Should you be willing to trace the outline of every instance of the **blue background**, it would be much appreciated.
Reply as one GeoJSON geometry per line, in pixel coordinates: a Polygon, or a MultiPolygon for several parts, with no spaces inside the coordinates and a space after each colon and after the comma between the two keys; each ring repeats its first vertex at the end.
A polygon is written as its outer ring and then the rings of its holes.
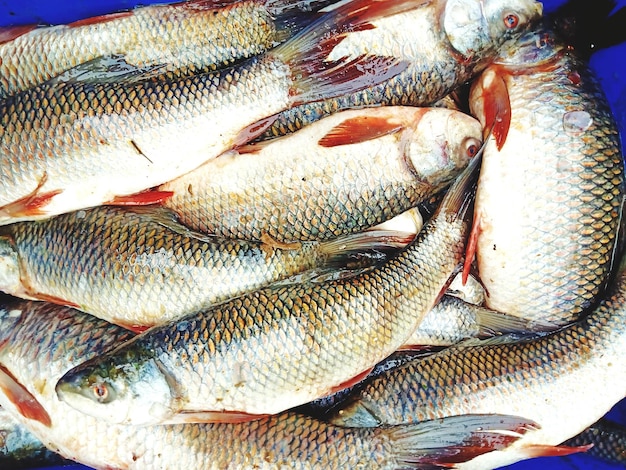
{"type": "MultiPolygon", "coordinates": [[[[168,2],[120,0],[10,0],[0,2],[0,26],[35,23],[53,24],[66,23],[93,16],[131,8],[139,4],[164,3],[168,2]]],[[[601,81],[620,127],[621,135],[626,135],[626,50],[626,43],[593,53],[589,62],[601,81]]],[[[557,470],[589,468],[604,470],[623,468],[619,466],[606,464],[590,456],[580,454],[574,456],[555,458],[544,458],[523,462],[507,467],[511,470],[527,470],[539,468],[549,468],[557,470]]],[[[626,400],[616,405],[609,415],[611,419],[626,424],[626,400]]],[[[545,0],[544,5],[544,12],[549,12],[566,2],[562,0],[545,0]]],[[[67,470],[87,469],[87,467],[75,465],[63,467],[67,470]]],[[[626,6],[626,0],[618,0],[617,8],[626,6]]],[[[626,25],[621,25],[621,30],[626,32],[626,25]]],[[[569,399],[564,395],[563,400],[569,399]]],[[[581,383],[581,388],[586,385],[581,383]]]]}

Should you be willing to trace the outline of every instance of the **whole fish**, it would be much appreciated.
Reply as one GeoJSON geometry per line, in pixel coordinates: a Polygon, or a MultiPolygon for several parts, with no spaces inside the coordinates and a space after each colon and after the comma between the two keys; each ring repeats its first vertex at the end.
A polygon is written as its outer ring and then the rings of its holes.
{"type": "Polygon", "coordinates": [[[397,73],[406,66],[397,59],[367,56],[337,63],[326,60],[329,49],[340,41],[346,28],[367,27],[372,19],[413,8],[425,0],[405,0],[394,2],[354,0],[323,16],[291,39],[266,54],[230,68],[179,79],[143,79],[132,71],[108,77],[105,70],[90,76],[90,64],[79,66],[85,73],[73,74],[12,96],[0,103],[0,224],[39,218],[114,201],[118,203],[155,202],[152,194],[118,199],[160,184],[183,174],[251,137],[269,115],[299,103],[369,85],[397,73]]]}
{"type": "Polygon", "coordinates": [[[110,422],[140,424],[186,421],[228,421],[257,418],[261,415],[277,413],[348,386],[403,344],[433,304],[458,264],[462,254],[468,222],[465,217],[471,204],[475,174],[480,158],[475,158],[450,190],[439,211],[406,249],[382,265],[354,276],[325,282],[298,284],[258,290],[162,327],[155,327],[112,351],[72,369],[57,383],[57,393],[62,400],[79,410],[110,422]]]}
{"type": "Polygon", "coordinates": [[[132,333],[70,308],[40,302],[12,301],[0,307],[0,404],[50,448],[72,459],[99,469],[260,469],[293,468],[312,469],[378,468],[387,469],[406,468],[407,464],[442,464],[451,463],[509,445],[530,429],[534,423],[521,418],[491,415],[454,417],[450,419],[399,427],[359,430],[339,428],[306,416],[288,413],[249,423],[235,424],[191,424],[136,427],[110,424],[76,411],[58,399],[54,390],[55,382],[64,372],[84,359],[95,356],[130,337],[132,333]]]}
{"type": "Polygon", "coordinates": [[[175,193],[163,204],[176,212],[184,224],[200,231],[228,237],[288,243],[293,241],[324,240],[360,231],[389,219],[415,206],[449,184],[480,149],[482,134],[480,124],[471,117],[456,111],[434,108],[388,107],[345,111],[326,118],[296,133],[222,156],[205,164],[198,169],[160,187],[161,191],[175,193]]]}
{"type": "MultiPolygon", "coordinates": [[[[128,63],[137,67],[158,66],[161,71],[189,75],[194,71],[232,66],[236,61],[260,54],[289,38],[298,25],[312,20],[316,15],[309,10],[318,8],[315,1],[306,3],[308,13],[298,9],[298,2],[291,8],[280,0],[248,0],[238,1],[191,0],[167,5],[153,5],[81,20],[71,24],[43,27],[24,25],[0,28],[0,99],[41,84],[67,70],[99,57],[121,54],[128,63]]],[[[319,2],[323,7],[326,2],[319,2]]]]}
{"type": "Polygon", "coordinates": [[[431,0],[422,7],[387,19],[383,18],[374,22],[375,29],[353,32],[331,52],[330,58],[355,57],[365,54],[391,55],[406,61],[410,64],[406,70],[388,80],[362,90],[325,100],[298,106],[282,112],[263,137],[267,138],[292,132],[331,113],[356,107],[392,105],[430,106],[479,73],[497,57],[499,49],[508,41],[513,40],[542,16],[542,4],[533,0],[431,0]]]}
{"type": "Polygon", "coordinates": [[[467,464],[469,468],[487,469],[509,464],[518,460],[540,455],[562,455],[588,447],[554,448],[595,422],[626,395],[626,256],[624,256],[613,283],[594,311],[577,322],[547,335],[522,341],[488,340],[484,343],[453,346],[425,358],[410,362],[377,377],[339,409],[335,410],[330,421],[335,424],[350,426],[373,426],[415,422],[463,414],[490,412],[523,416],[539,423],[540,429],[530,432],[507,450],[481,457],[467,464]]]}
{"type": "Polygon", "coordinates": [[[487,140],[479,182],[470,254],[475,249],[478,273],[487,291],[486,306],[512,315],[564,324],[576,319],[587,308],[593,305],[606,283],[613,259],[625,190],[624,169],[618,131],[602,89],[590,70],[547,29],[542,28],[525,36],[516,46],[504,50],[496,66],[486,71],[473,85],[470,104],[473,112],[496,138],[487,140]]]}
{"type": "Polygon", "coordinates": [[[264,244],[204,235],[191,231],[176,221],[171,211],[158,208],[141,208],[130,210],[118,207],[103,206],[96,208],[64,214],[42,221],[14,223],[0,228],[0,290],[19,297],[51,301],[74,307],[135,331],[170,321],[230,298],[314,269],[319,270],[356,262],[360,251],[371,252],[372,262],[383,260],[384,252],[402,247],[412,239],[411,233],[406,240],[397,239],[392,232],[375,232],[353,235],[324,243],[310,242],[286,250],[264,244]]]}

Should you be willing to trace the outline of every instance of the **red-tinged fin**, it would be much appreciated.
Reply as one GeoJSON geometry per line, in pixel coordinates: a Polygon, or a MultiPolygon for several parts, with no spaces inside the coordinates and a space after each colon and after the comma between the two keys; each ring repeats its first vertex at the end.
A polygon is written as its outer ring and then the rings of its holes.
{"type": "Polygon", "coordinates": [[[131,324],[123,322],[115,322],[117,325],[138,335],[141,334],[155,325],[143,325],[131,324]]]}
{"type": "Polygon", "coordinates": [[[403,468],[449,468],[455,464],[467,461],[485,453],[506,448],[518,440],[528,431],[536,428],[536,424],[524,418],[505,415],[461,415],[409,425],[405,425],[377,428],[377,433],[383,434],[394,443],[391,447],[395,450],[397,463],[403,468]]]}
{"type": "Polygon", "coordinates": [[[436,351],[440,349],[438,346],[426,345],[408,344],[404,344],[397,349],[397,351],[409,352],[418,352],[426,354],[436,351]]]}
{"type": "Polygon", "coordinates": [[[17,409],[21,415],[29,419],[35,420],[47,427],[51,427],[51,421],[50,417],[44,408],[30,392],[21,384],[13,376],[3,365],[0,365],[0,388],[9,400],[17,409]]]}
{"type": "Polygon", "coordinates": [[[28,25],[23,25],[4,27],[0,28],[0,44],[3,44],[12,41],[18,37],[28,33],[33,30],[37,28],[38,26],[34,24],[28,25]]]}
{"type": "Polygon", "coordinates": [[[409,64],[392,57],[362,56],[352,59],[345,58],[336,62],[328,61],[328,56],[333,49],[349,32],[373,28],[370,22],[380,18],[417,8],[429,2],[429,0],[353,0],[325,14],[291,39],[273,50],[269,56],[277,58],[290,66],[294,83],[292,91],[292,105],[322,100],[358,91],[389,79],[406,69],[409,64]]]}
{"type": "Polygon", "coordinates": [[[62,192],[62,190],[55,190],[44,193],[40,193],[40,189],[45,183],[47,179],[47,175],[45,173],[37,186],[31,193],[15,201],[0,207],[0,214],[7,217],[27,217],[45,215],[46,213],[45,208],[53,198],[62,192]]]}
{"type": "Polygon", "coordinates": [[[105,23],[116,20],[126,18],[135,14],[131,11],[123,11],[119,12],[96,16],[91,17],[79,20],[68,24],[67,27],[74,28],[105,23]]]}
{"type": "Polygon", "coordinates": [[[587,445],[573,447],[560,445],[556,446],[544,445],[528,445],[523,448],[528,458],[543,457],[554,457],[565,456],[587,451],[593,447],[592,443],[587,445]]]}
{"type": "Polygon", "coordinates": [[[236,150],[240,153],[252,153],[245,151],[245,145],[261,135],[275,122],[278,116],[277,114],[262,119],[246,127],[238,133],[234,140],[232,148],[236,150]]]}
{"type": "Polygon", "coordinates": [[[466,246],[465,260],[464,260],[462,276],[462,285],[466,285],[472,266],[474,260],[476,255],[478,239],[481,232],[481,220],[480,213],[475,213],[469,237],[466,246]]]}
{"type": "Polygon", "coordinates": [[[363,381],[372,371],[375,368],[373,367],[367,369],[348,380],[336,386],[332,387],[328,395],[331,395],[340,391],[346,389],[350,388],[363,381]]]}
{"type": "Polygon", "coordinates": [[[365,115],[347,119],[333,128],[323,137],[318,141],[318,145],[325,147],[330,147],[353,144],[364,142],[401,131],[405,127],[401,124],[393,119],[365,115]]]}
{"type": "Polygon", "coordinates": [[[156,204],[160,204],[172,197],[175,192],[172,191],[148,190],[143,192],[125,196],[117,196],[112,200],[106,203],[107,205],[124,206],[143,206],[156,204]]]}
{"type": "Polygon", "coordinates": [[[77,309],[79,309],[82,307],[80,305],[70,301],[68,301],[59,297],[51,295],[40,293],[34,294],[29,294],[33,298],[42,301],[53,303],[59,305],[66,306],[77,309]]]}
{"type": "Polygon", "coordinates": [[[257,420],[269,417],[271,415],[265,414],[251,414],[243,412],[231,411],[184,411],[177,414],[160,424],[217,423],[243,423],[257,420]]]}
{"type": "Polygon", "coordinates": [[[509,96],[505,81],[502,77],[502,72],[495,68],[491,68],[484,72],[481,79],[482,91],[483,108],[485,123],[485,136],[492,134],[495,139],[498,150],[501,150],[506,140],[510,126],[511,118],[511,109],[509,96]]]}

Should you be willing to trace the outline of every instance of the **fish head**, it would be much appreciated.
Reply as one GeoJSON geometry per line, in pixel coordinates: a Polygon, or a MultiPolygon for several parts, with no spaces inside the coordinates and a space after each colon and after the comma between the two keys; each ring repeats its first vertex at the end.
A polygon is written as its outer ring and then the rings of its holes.
{"type": "Polygon", "coordinates": [[[56,384],[56,392],[59,399],[79,411],[114,424],[144,425],[161,423],[176,412],[176,403],[170,386],[171,378],[155,358],[143,358],[139,355],[131,353],[116,354],[114,350],[112,355],[93,358],[68,371],[56,384]]]}
{"type": "Polygon", "coordinates": [[[479,122],[472,117],[459,111],[442,108],[432,108],[426,110],[415,123],[411,133],[406,138],[405,157],[413,172],[421,180],[435,187],[442,187],[456,177],[468,164],[471,158],[477,154],[482,144],[482,128],[479,122]]]}
{"type": "Polygon", "coordinates": [[[7,236],[0,236],[0,291],[13,294],[23,291],[21,279],[18,253],[14,244],[11,238],[7,236]]]}
{"type": "Polygon", "coordinates": [[[495,53],[501,45],[512,39],[517,38],[533,24],[541,18],[543,7],[541,3],[533,0],[448,0],[444,8],[443,25],[446,36],[456,51],[466,58],[475,60],[479,60],[489,52],[495,53]]]}
{"type": "Polygon", "coordinates": [[[503,67],[512,72],[518,72],[531,69],[546,67],[562,56],[567,49],[566,44],[558,40],[555,34],[552,30],[545,28],[538,28],[531,31],[526,32],[516,41],[502,48],[495,63],[503,67]]]}

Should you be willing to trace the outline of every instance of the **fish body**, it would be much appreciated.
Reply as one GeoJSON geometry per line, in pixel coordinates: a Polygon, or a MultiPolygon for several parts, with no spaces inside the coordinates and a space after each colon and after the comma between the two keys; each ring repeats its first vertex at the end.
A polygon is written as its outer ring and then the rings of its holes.
{"type": "Polygon", "coordinates": [[[532,431],[506,451],[483,456],[460,467],[487,469],[509,464],[521,459],[542,455],[559,455],[559,449],[553,448],[595,422],[626,395],[626,366],[624,362],[626,347],[626,264],[624,260],[616,273],[615,281],[593,312],[577,322],[547,335],[522,341],[505,341],[453,346],[425,358],[407,363],[376,378],[334,413],[330,420],[333,424],[355,426],[405,423],[461,414],[486,412],[511,413],[529,418],[538,423],[539,429],[532,431]]]}
{"type": "Polygon", "coordinates": [[[66,464],[70,463],[58,455],[48,450],[41,441],[34,436],[30,431],[7,411],[0,408],[0,464],[1,468],[20,469],[66,464]]]}
{"type": "MultiPolygon", "coordinates": [[[[501,101],[510,101],[510,127],[505,140],[499,137],[486,141],[477,197],[475,219],[476,257],[478,273],[487,291],[486,306],[513,315],[563,324],[576,319],[587,308],[592,305],[605,285],[613,260],[625,189],[622,155],[618,131],[602,89],[590,70],[547,30],[541,29],[524,37],[516,48],[504,52],[496,68],[487,70],[472,88],[470,104],[473,112],[488,129],[491,125],[490,119],[501,106],[493,97],[505,94],[501,101]]],[[[500,133],[496,125],[494,135],[500,133]]]]}
{"type": "Polygon", "coordinates": [[[351,61],[342,67],[324,61],[330,46],[341,40],[341,32],[345,25],[361,25],[376,17],[414,7],[417,0],[390,3],[376,2],[362,5],[363,0],[356,0],[333,12],[328,13],[290,40],[266,54],[230,68],[177,79],[143,79],[132,70],[125,76],[107,77],[107,71],[89,76],[89,63],[86,73],[38,86],[8,98],[0,104],[0,224],[39,218],[101,204],[151,188],[183,174],[251,137],[256,126],[268,116],[298,102],[319,99],[327,93],[336,94],[345,88],[360,87],[403,69],[404,65],[392,58],[363,58],[351,61]],[[319,35],[334,27],[337,35],[329,34],[320,42],[319,35]]]}
{"type": "Polygon", "coordinates": [[[298,284],[258,290],[167,325],[153,328],[109,353],[70,370],[57,384],[58,397],[78,409],[111,422],[144,424],[166,422],[178,419],[226,420],[242,415],[247,419],[278,412],[307,402],[347,385],[402,345],[432,305],[459,263],[459,250],[463,251],[467,221],[464,216],[471,205],[472,184],[479,159],[474,159],[446,196],[439,212],[406,249],[380,266],[352,277],[317,283],[298,284]],[[92,392],[92,384],[99,384],[113,399],[104,401],[92,392]]]}
{"type": "Polygon", "coordinates": [[[263,136],[268,138],[292,132],[334,112],[357,107],[391,105],[430,106],[475,76],[497,56],[499,48],[508,40],[514,39],[538,19],[542,13],[541,3],[530,0],[437,0],[427,2],[420,8],[375,22],[376,29],[353,32],[333,50],[331,57],[336,59],[344,56],[353,57],[373,53],[394,56],[407,61],[410,65],[406,70],[389,80],[354,93],[292,108],[281,113],[276,121],[263,136]]]}
{"type": "Polygon", "coordinates": [[[171,191],[175,194],[163,204],[176,212],[183,223],[199,231],[228,237],[255,240],[271,239],[282,242],[331,239],[346,234],[358,232],[387,220],[415,206],[449,184],[462,170],[481,145],[481,128],[477,121],[462,113],[445,109],[427,109],[403,107],[380,108],[344,111],[326,118],[296,133],[256,146],[249,146],[245,153],[232,152],[209,162],[198,169],[160,187],[160,191],[171,191]]]}
{"type": "Polygon", "coordinates": [[[346,237],[326,243],[311,242],[283,249],[261,243],[207,236],[189,230],[178,222],[170,211],[157,208],[140,208],[132,209],[110,206],[96,208],[64,214],[41,221],[15,223],[0,228],[0,290],[19,297],[52,301],[77,308],[114,323],[135,329],[161,324],[210,306],[219,302],[314,269],[320,269],[349,261],[347,256],[361,246],[367,249],[378,234],[346,237]],[[350,242],[363,238],[363,243],[350,250],[350,242]]]}
{"type": "Polygon", "coordinates": [[[17,420],[50,448],[71,459],[98,469],[226,469],[325,468],[334,469],[374,467],[384,469],[403,468],[405,461],[448,462],[458,460],[460,448],[467,450],[466,457],[505,446],[527,431],[533,423],[516,417],[473,416],[387,429],[343,429],[312,418],[290,412],[248,423],[230,424],[189,424],[136,427],[110,424],[76,411],[57,398],[54,388],[56,381],[64,372],[84,359],[95,356],[132,336],[130,332],[73,309],[41,302],[15,301],[4,302],[0,310],[0,364],[0,403],[17,420]],[[28,414],[17,399],[30,393],[35,402],[45,413],[45,423],[28,414]],[[506,431],[516,433],[513,438],[502,435],[506,431]],[[11,393],[17,387],[18,396],[11,393]]]}
{"type": "Polygon", "coordinates": [[[0,97],[4,98],[43,83],[76,66],[102,56],[122,55],[128,63],[136,67],[159,66],[161,71],[190,76],[193,71],[210,70],[231,66],[237,61],[261,54],[291,36],[290,28],[274,17],[278,13],[288,17],[290,12],[278,11],[281,2],[249,0],[228,3],[209,0],[192,0],[172,4],[146,6],[127,11],[81,20],[73,24],[42,27],[17,26],[0,29],[3,41],[0,45],[0,97]]]}
{"type": "Polygon", "coordinates": [[[575,446],[594,444],[587,454],[607,462],[624,465],[626,462],[626,428],[622,425],[603,418],[587,428],[577,435],[565,441],[564,445],[575,446]]]}

